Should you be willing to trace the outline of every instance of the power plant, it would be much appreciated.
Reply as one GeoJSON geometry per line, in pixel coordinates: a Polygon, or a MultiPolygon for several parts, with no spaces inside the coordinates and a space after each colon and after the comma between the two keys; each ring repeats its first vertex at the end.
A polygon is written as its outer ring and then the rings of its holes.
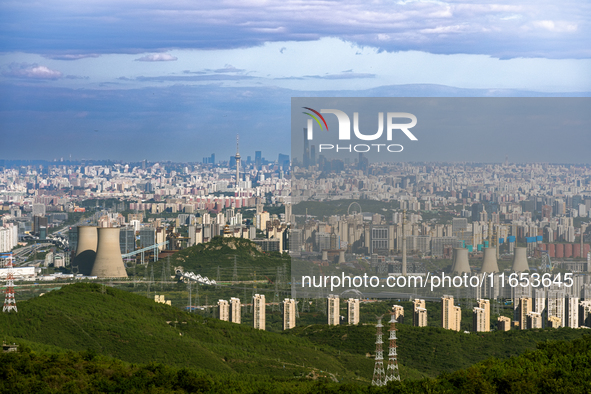
{"type": "Polygon", "coordinates": [[[527,259],[527,247],[515,247],[514,252],[514,256],[511,271],[514,272],[524,272],[529,271],[529,267],[527,259]]]}
{"type": "Polygon", "coordinates": [[[466,273],[470,274],[471,272],[468,257],[468,249],[462,248],[453,248],[453,256],[452,273],[456,273],[460,274],[466,273]]]}
{"type": "Polygon", "coordinates": [[[82,226],[78,228],[78,241],[77,252],[73,264],[78,266],[81,274],[96,276],[100,278],[110,277],[127,278],[127,274],[123,262],[120,250],[119,228],[99,228],[88,226],[82,226]]]}
{"type": "Polygon", "coordinates": [[[497,259],[497,251],[496,247],[488,247],[484,248],[483,263],[481,273],[498,273],[499,271],[497,259]]]}
{"type": "Polygon", "coordinates": [[[72,267],[77,266],[80,274],[87,276],[91,275],[93,265],[95,260],[97,247],[97,228],[93,226],[79,226],[77,229],[77,236],[78,242],[76,251],[76,255],[72,262],[72,267]]]}

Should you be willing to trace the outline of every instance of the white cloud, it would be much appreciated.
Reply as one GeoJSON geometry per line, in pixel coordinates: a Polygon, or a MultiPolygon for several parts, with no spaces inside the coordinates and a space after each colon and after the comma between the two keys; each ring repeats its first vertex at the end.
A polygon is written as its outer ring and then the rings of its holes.
{"type": "Polygon", "coordinates": [[[101,55],[97,54],[91,53],[93,54],[50,54],[42,55],[46,58],[54,60],[66,60],[70,61],[73,60],[77,60],[85,58],[96,58],[100,56],[101,55]]]}
{"type": "Polygon", "coordinates": [[[6,70],[2,72],[3,75],[8,77],[19,78],[35,79],[40,80],[56,80],[62,78],[63,74],[59,71],[50,69],[45,66],[36,64],[20,63],[11,63],[6,70]]]}
{"type": "Polygon", "coordinates": [[[154,54],[146,55],[140,58],[134,60],[136,60],[137,61],[150,62],[171,61],[175,61],[179,59],[169,54],[164,53],[162,54],[154,54]]]}
{"type": "Polygon", "coordinates": [[[535,21],[532,23],[535,27],[558,33],[567,32],[575,32],[578,28],[578,24],[564,21],[541,20],[539,21],[535,21]]]}
{"type": "MultiPolygon", "coordinates": [[[[54,53],[58,48],[65,53],[143,53],[137,61],[162,62],[176,60],[172,55],[161,52],[174,49],[228,49],[254,47],[270,42],[309,41],[333,37],[392,52],[414,50],[446,54],[483,54],[501,58],[517,57],[588,58],[589,29],[584,28],[591,17],[591,8],[587,0],[563,0],[559,5],[553,0],[493,0],[460,1],[456,0],[372,0],[345,0],[337,2],[322,0],[258,0],[246,1],[236,0],[188,2],[184,0],[162,2],[129,0],[111,1],[88,0],[83,8],[62,6],[73,0],[47,0],[39,4],[36,14],[28,10],[38,6],[34,0],[22,0],[8,7],[0,2],[0,12],[9,20],[23,13],[28,15],[28,25],[32,28],[26,34],[11,25],[6,26],[6,35],[12,38],[5,46],[6,52],[54,53]],[[549,40],[548,32],[557,35],[549,40]],[[64,21],[57,26],[55,20],[64,21]],[[566,38],[560,33],[570,33],[566,38]]],[[[75,59],[78,55],[63,55],[54,59],[75,59]]]]}

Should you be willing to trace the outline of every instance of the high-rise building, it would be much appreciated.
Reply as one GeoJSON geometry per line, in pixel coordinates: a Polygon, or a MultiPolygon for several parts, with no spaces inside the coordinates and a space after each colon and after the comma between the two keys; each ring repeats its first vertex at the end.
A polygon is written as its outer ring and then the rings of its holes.
{"type": "Polygon", "coordinates": [[[327,316],[328,320],[327,325],[340,325],[340,301],[337,295],[330,294],[327,298],[327,316]]]}
{"type": "Polygon", "coordinates": [[[235,323],[240,324],[241,322],[241,302],[239,298],[234,298],[234,297],[230,299],[230,305],[229,318],[232,323],[235,323]]]}
{"type": "Polygon", "coordinates": [[[559,328],[562,326],[562,322],[560,318],[556,316],[549,316],[548,319],[548,327],[551,328],[559,328]]]}
{"type": "Polygon", "coordinates": [[[497,319],[497,327],[499,331],[509,331],[511,327],[511,319],[505,316],[499,316],[497,319]]]}
{"type": "Polygon", "coordinates": [[[475,332],[482,332],[487,331],[488,325],[486,321],[486,314],[485,309],[478,307],[474,307],[473,310],[473,323],[472,330],[475,332]]]}
{"type": "Polygon", "coordinates": [[[457,306],[454,306],[454,300],[453,296],[445,295],[442,298],[442,324],[443,328],[451,330],[460,331],[461,325],[461,308],[457,306]]]}
{"type": "Polygon", "coordinates": [[[488,332],[490,331],[490,301],[486,299],[479,299],[477,300],[478,308],[484,309],[485,328],[481,331],[488,332]]]}
{"type": "Polygon", "coordinates": [[[392,310],[394,317],[398,322],[403,323],[404,321],[404,309],[402,306],[398,305],[393,305],[392,310]]]}
{"type": "Polygon", "coordinates": [[[256,329],[265,330],[266,324],[265,295],[256,294],[253,296],[254,318],[254,328],[256,329]]]}
{"type": "Polygon", "coordinates": [[[529,329],[537,329],[542,328],[542,316],[540,313],[534,312],[529,312],[526,317],[526,324],[527,324],[526,328],[529,329]]]}
{"type": "Polygon", "coordinates": [[[560,319],[560,327],[564,327],[566,320],[565,305],[567,296],[562,288],[558,290],[552,289],[547,291],[547,311],[548,321],[550,321],[550,316],[554,316],[560,319]]]}
{"type": "Polygon", "coordinates": [[[289,155],[281,154],[281,152],[278,156],[278,165],[282,167],[284,171],[288,171],[290,166],[290,160],[289,155]]]}
{"type": "Polygon", "coordinates": [[[415,299],[413,302],[413,325],[416,327],[423,327],[427,326],[427,313],[425,300],[419,299],[415,299]]]}
{"type": "Polygon", "coordinates": [[[262,152],[260,151],[255,151],[255,165],[257,169],[260,169],[262,164],[262,152]]]}
{"type": "Polygon", "coordinates": [[[296,327],[296,311],[297,305],[295,299],[290,299],[286,298],[283,302],[283,330],[287,330],[296,327]]]}
{"type": "Polygon", "coordinates": [[[585,301],[580,301],[579,308],[579,327],[587,327],[591,328],[591,300],[583,300],[585,301]]]}
{"type": "MultiPolygon", "coordinates": [[[[359,323],[359,306],[360,300],[358,299],[349,298],[346,302],[347,304],[347,323],[353,325],[355,325],[359,323]]],[[[337,303],[338,305],[338,300],[337,303]]]]}
{"type": "Polygon", "coordinates": [[[575,297],[570,297],[566,296],[565,299],[565,310],[566,314],[565,319],[565,326],[572,328],[579,328],[579,303],[580,299],[575,297]]]}
{"type": "Polygon", "coordinates": [[[218,315],[219,319],[225,321],[229,321],[229,306],[228,301],[224,300],[219,300],[217,304],[218,306],[218,315]]]}
{"type": "Polygon", "coordinates": [[[303,162],[303,166],[304,168],[308,168],[310,164],[310,153],[309,148],[308,133],[308,129],[304,127],[303,131],[304,143],[303,162]]]}
{"type": "Polygon", "coordinates": [[[519,328],[522,330],[527,329],[527,317],[528,313],[532,312],[533,306],[532,298],[526,297],[520,297],[518,300],[519,304],[516,310],[516,319],[519,323],[519,328]]]}

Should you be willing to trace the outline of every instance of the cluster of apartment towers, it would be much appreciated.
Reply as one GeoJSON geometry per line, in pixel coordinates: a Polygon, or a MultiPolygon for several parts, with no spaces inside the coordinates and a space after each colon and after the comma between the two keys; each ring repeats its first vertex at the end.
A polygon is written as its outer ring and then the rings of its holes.
{"type": "MultiPolygon", "coordinates": [[[[218,306],[219,319],[239,324],[241,323],[241,302],[239,298],[231,298],[229,302],[226,300],[219,300],[217,304],[218,306]]],[[[265,295],[255,294],[253,297],[253,310],[254,318],[253,325],[255,329],[266,330],[266,310],[265,295]]],[[[296,327],[297,303],[295,299],[286,298],[282,303],[283,313],[283,329],[287,330],[296,327]]],[[[327,298],[327,316],[329,325],[340,325],[340,300],[338,296],[330,294],[327,298]]],[[[359,299],[350,298],[345,301],[348,304],[347,309],[347,324],[359,324],[359,299]]]]}
{"type": "MultiPolygon", "coordinates": [[[[449,295],[442,296],[442,327],[449,330],[460,331],[461,321],[461,308],[454,305],[454,297],[449,295]]],[[[473,331],[480,332],[486,332],[490,331],[490,301],[486,299],[477,299],[477,307],[473,308],[473,331]]],[[[413,325],[417,327],[423,327],[427,326],[427,313],[426,304],[424,299],[415,299],[413,302],[413,325]]],[[[404,307],[395,304],[392,308],[394,316],[397,321],[402,321],[404,318],[404,307]]],[[[511,320],[503,316],[498,319],[500,330],[509,330],[511,320]],[[507,319],[510,324],[501,327],[503,319],[507,319]]]]}
{"type": "MultiPolygon", "coordinates": [[[[500,278],[495,278],[494,287],[486,283],[484,287],[493,297],[512,298],[514,310],[513,319],[503,316],[497,317],[497,330],[508,331],[512,326],[516,329],[557,328],[565,326],[575,328],[589,325],[591,318],[591,300],[585,300],[580,302],[578,297],[570,296],[562,289],[543,288],[539,290],[540,295],[532,298],[531,293],[532,287],[512,287],[506,284],[502,286],[500,278]],[[501,290],[508,291],[513,294],[501,294],[501,290]],[[548,316],[544,322],[544,310],[548,316]]],[[[460,331],[461,319],[461,308],[454,305],[454,297],[446,294],[442,298],[442,328],[460,331]]],[[[477,306],[473,308],[473,322],[472,329],[476,332],[485,332],[490,331],[490,300],[482,298],[477,298],[477,306]]],[[[468,257],[468,250],[464,248],[454,248],[452,272],[456,274],[471,273],[468,257]]],[[[530,271],[527,259],[527,247],[515,247],[511,271],[516,273],[530,271]]],[[[497,261],[498,250],[493,247],[484,248],[482,273],[499,273],[497,261]]],[[[420,327],[427,326],[427,312],[424,299],[415,299],[413,307],[413,325],[420,327]]],[[[393,305],[394,317],[399,320],[405,316],[403,306],[393,305]]]]}

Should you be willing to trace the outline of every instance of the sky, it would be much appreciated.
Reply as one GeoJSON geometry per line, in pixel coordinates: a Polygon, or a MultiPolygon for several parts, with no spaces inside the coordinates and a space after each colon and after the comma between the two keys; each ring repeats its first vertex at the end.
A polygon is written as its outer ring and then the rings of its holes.
{"type": "MultiPolygon", "coordinates": [[[[50,0],[42,2],[22,0],[0,2],[0,135],[3,147],[0,159],[83,159],[199,161],[212,153],[224,161],[235,152],[236,133],[240,135],[241,156],[252,156],[259,149],[267,159],[276,160],[279,153],[290,154],[291,97],[589,97],[591,90],[591,4],[587,1],[301,1],[94,1],[50,0]]],[[[478,155],[484,161],[498,161],[498,154],[478,155]]],[[[448,160],[469,160],[451,152],[448,160]]]]}

